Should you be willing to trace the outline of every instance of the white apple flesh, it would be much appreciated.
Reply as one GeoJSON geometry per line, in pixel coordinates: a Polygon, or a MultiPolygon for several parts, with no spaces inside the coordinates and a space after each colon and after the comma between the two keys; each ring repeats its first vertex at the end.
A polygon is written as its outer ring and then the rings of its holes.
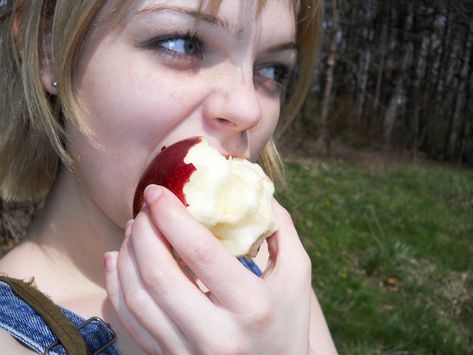
{"type": "Polygon", "coordinates": [[[263,241],[277,230],[277,223],[273,205],[274,185],[259,165],[242,158],[234,157],[226,157],[210,146],[204,138],[197,137],[178,142],[164,149],[157,155],[144,174],[139,183],[135,194],[134,207],[135,216],[141,208],[143,201],[143,192],[147,185],[156,184],[164,186],[171,190],[184,204],[191,215],[210,230],[213,235],[223,244],[230,253],[237,257],[244,256],[254,257],[263,241]]]}

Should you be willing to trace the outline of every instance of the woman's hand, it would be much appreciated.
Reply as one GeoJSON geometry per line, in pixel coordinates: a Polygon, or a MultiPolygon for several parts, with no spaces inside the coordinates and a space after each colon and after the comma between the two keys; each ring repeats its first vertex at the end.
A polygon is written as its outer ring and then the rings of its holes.
{"type": "Polygon", "coordinates": [[[309,257],[302,246],[289,214],[275,201],[275,206],[280,226],[279,230],[268,239],[269,263],[262,278],[257,277],[242,266],[237,259],[230,255],[213,235],[190,215],[180,201],[166,189],[158,186],[149,186],[145,192],[145,206],[125,232],[125,239],[119,253],[108,254],[106,271],[107,289],[111,301],[123,325],[139,345],[151,354],[310,354],[309,335],[311,293],[311,266],[309,257]],[[196,276],[209,292],[202,291],[193,280],[196,276]],[[192,272],[175,259],[173,250],[192,272]]]}

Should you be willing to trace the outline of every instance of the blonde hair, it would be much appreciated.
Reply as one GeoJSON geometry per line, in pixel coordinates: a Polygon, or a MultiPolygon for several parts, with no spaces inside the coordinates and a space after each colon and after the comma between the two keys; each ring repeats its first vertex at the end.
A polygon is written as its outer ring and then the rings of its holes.
{"type": "MultiPolygon", "coordinates": [[[[74,165],[63,144],[67,138],[63,129],[62,118],[66,117],[86,135],[91,134],[80,115],[80,109],[73,91],[73,76],[81,45],[99,11],[107,1],[71,0],[37,0],[33,1],[15,0],[3,0],[0,4],[0,96],[0,198],[7,200],[34,200],[45,196],[55,179],[60,163],[70,168],[74,165]],[[49,95],[42,87],[40,72],[42,61],[46,56],[54,65],[54,77],[60,84],[56,97],[49,95]],[[51,47],[51,53],[44,53],[47,49],[51,47]]],[[[302,103],[309,87],[320,35],[322,8],[321,0],[295,0],[294,5],[298,15],[297,27],[299,52],[299,74],[280,121],[280,129],[287,127],[294,118],[302,103]]],[[[273,139],[267,145],[259,161],[274,180],[282,180],[281,163],[273,139]]],[[[215,12],[222,0],[208,0],[206,5],[215,12]]],[[[122,13],[129,1],[117,1],[117,14],[122,13]]],[[[260,0],[260,8],[264,7],[265,0],[260,0]]]]}

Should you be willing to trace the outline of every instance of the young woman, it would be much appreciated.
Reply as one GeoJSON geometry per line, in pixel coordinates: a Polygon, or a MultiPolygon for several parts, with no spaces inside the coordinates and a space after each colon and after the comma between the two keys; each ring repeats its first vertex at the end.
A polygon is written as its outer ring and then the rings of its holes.
{"type": "MultiPolygon", "coordinates": [[[[3,199],[45,198],[45,204],[22,243],[0,260],[0,273],[14,279],[34,280],[35,287],[57,304],[80,331],[91,352],[135,354],[327,354],[336,352],[323,316],[311,286],[311,266],[288,213],[275,202],[280,227],[259,254],[257,260],[265,274],[257,278],[232,257],[206,229],[191,217],[183,206],[167,189],[153,184],[145,190],[145,206],[135,219],[131,220],[133,194],[141,175],[162,147],[192,136],[204,136],[220,152],[260,161],[273,177],[278,177],[277,154],[271,137],[278,125],[285,126],[295,114],[308,87],[319,33],[321,6],[318,0],[201,0],[82,1],[76,0],[0,1],[0,90],[2,94],[0,105],[0,185],[3,199]],[[199,287],[175,260],[173,252],[178,254],[204,286],[199,287]],[[291,84],[289,79],[296,66],[299,80],[291,84]]],[[[2,353],[64,351],[50,337],[56,330],[25,303],[6,279],[0,283],[0,348],[2,353]]]]}

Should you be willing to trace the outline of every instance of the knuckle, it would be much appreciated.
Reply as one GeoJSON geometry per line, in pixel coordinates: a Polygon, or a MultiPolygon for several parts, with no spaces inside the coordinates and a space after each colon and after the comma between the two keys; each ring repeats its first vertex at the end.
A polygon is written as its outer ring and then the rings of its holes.
{"type": "Polygon", "coordinates": [[[133,232],[138,231],[140,231],[144,229],[147,222],[146,220],[147,218],[145,213],[141,211],[140,211],[135,218],[133,223],[132,230],[133,232]]]}
{"type": "Polygon", "coordinates": [[[291,215],[288,210],[284,207],[283,206],[279,206],[280,213],[280,217],[286,219],[284,220],[288,220],[292,221],[292,219],[291,215]]]}
{"type": "Polygon", "coordinates": [[[151,268],[142,272],[142,281],[144,286],[147,290],[151,290],[154,294],[163,295],[169,292],[171,288],[170,281],[170,277],[163,264],[163,266],[159,268],[151,268]]]}
{"type": "Polygon", "coordinates": [[[251,318],[252,325],[254,329],[258,331],[262,330],[267,329],[268,325],[271,324],[273,318],[273,314],[268,306],[263,306],[258,309],[258,310],[254,312],[251,318]]]}
{"type": "Polygon", "coordinates": [[[302,289],[306,289],[307,285],[311,286],[312,272],[312,262],[308,254],[304,251],[299,257],[294,259],[293,262],[291,274],[295,276],[292,279],[292,287],[291,287],[293,291],[298,292],[302,289]]]}
{"type": "Polygon", "coordinates": [[[209,262],[212,258],[214,253],[213,242],[206,236],[200,236],[198,235],[192,246],[190,251],[191,257],[200,262],[205,263],[209,262]]]}
{"type": "Polygon", "coordinates": [[[227,319],[221,319],[218,323],[218,328],[214,328],[214,330],[203,333],[197,346],[198,349],[197,353],[201,354],[236,355],[250,354],[249,349],[248,337],[246,336],[247,332],[242,330],[239,324],[230,319],[226,318],[227,319]]]}
{"type": "Polygon", "coordinates": [[[228,344],[222,344],[220,349],[217,350],[216,354],[227,355],[242,355],[247,354],[247,353],[240,344],[233,343],[235,344],[230,344],[226,343],[228,344]]]}
{"type": "Polygon", "coordinates": [[[223,341],[222,338],[212,340],[208,348],[212,351],[204,353],[209,353],[221,355],[241,355],[248,354],[247,350],[245,349],[244,342],[241,338],[233,334],[227,337],[225,337],[223,341]]]}
{"type": "Polygon", "coordinates": [[[299,271],[300,275],[304,278],[311,278],[312,270],[312,261],[309,255],[305,252],[304,252],[302,256],[299,259],[299,271]]]}
{"type": "Polygon", "coordinates": [[[138,290],[131,290],[125,294],[125,303],[126,307],[130,310],[130,312],[138,316],[146,312],[149,305],[147,296],[142,290],[136,291],[138,290]]]}
{"type": "Polygon", "coordinates": [[[274,317],[272,303],[268,301],[262,301],[257,304],[246,316],[246,321],[249,326],[253,332],[258,332],[263,331],[268,328],[268,327],[272,322],[274,317]]]}

